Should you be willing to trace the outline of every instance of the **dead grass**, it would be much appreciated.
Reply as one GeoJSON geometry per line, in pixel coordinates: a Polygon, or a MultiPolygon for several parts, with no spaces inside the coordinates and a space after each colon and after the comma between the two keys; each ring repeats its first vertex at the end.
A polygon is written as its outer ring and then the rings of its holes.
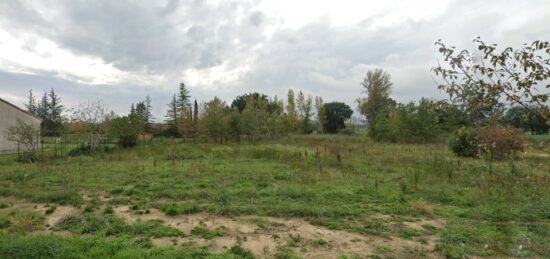
{"type": "Polygon", "coordinates": [[[44,216],[36,211],[27,209],[15,209],[9,213],[8,217],[10,224],[10,229],[14,231],[23,232],[27,232],[41,230],[43,229],[44,216]]]}
{"type": "Polygon", "coordinates": [[[428,216],[433,216],[434,214],[433,209],[429,203],[425,201],[421,200],[417,200],[410,203],[411,208],[417,213],[428,216]]]}

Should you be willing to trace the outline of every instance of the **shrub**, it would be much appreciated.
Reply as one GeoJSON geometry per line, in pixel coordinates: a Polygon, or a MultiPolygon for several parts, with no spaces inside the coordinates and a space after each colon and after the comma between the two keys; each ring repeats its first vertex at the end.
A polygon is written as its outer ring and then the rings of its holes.
{"type": "Polygon", "coordinates": [[[506,127],[497,125],[488,126],[474,129],[462,128],[453,133],[450,140],[449,145],[451,149],[456,155],[466,157],[486,157],[493,160],[501,160],[509,157],[522,150],[526,140],[525,134],[521,130],[510,127],[506,127]]]}
{"type": "Polygon", "coordinates": [[[523,151],[523,147],[526,142],[526,138],[524,133],[521,130],[510,127],[505,127],[496,125],[476,129],[476,135],[478,142],[478,149],[479,155],[487,156],[491,159],[496,160],[501,160],[511,156],[518,152],[523,151]]]}
{"type": "Polygon", "coordinates": [[[410,203],[411,208],[417,213],[422,214],[429,216],[432,216],[433,214],[433,208],[425,201],[421,200],[417,200],[410,203]]]}
{"type": "Polygon", "coordinates": [[[454,132],[450,137],[449,146],[453,153],[458,156],[465,157],[477,157],[477,140],[475,134],[470,128],[462,127],[454,132]]]}
{"type": "Polygon", "coordinates": [[[381,115],[376,117],[369,127],[368,133],[374,140],[381,141],[408,143],[422,143],[434,141],[440,131],[441,127],[438,123],[437,118],[437,114],[435,110],[435,104],[431,101],[423,98],[418,104],[413,102],[406,104],[400,104],[395,107],[386,109],[381,115]]]}

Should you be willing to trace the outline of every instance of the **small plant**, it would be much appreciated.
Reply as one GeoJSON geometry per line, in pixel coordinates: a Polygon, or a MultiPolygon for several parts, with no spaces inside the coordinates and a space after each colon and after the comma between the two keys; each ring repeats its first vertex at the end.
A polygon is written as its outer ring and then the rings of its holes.
{"type": "Polygon", "coordinates": [[[200,236],[205,239],[211,239],[216,237],[220,237],[225,235],[225,231],[224,231],[223,227],[219,227],[213,230],[210,230],[197,226],[191,230],[191,234],[195,235],[200,236]]]}
{"type": "Polygon", "coordinates": [[[422,214],[428,216],[433,216],[434,212],[433,213],[433,208],[425,201],[421,200],[417,200],[410,203],[411,208],[417,213],[422,214]]]}
{"type": "Polygon", "coordinates": [[[239,245],[235,245],[231,247],[228,252],[233,255],[237,256],[238,258],[247,259],[254,259],[255,257],[252,252],[248,250],[243,248],[239,245]]]}
{"type": "Polygon", "coordinates": [[[430,232],[431,233],[435,233],[437,230],[438,229],[434,226],[430,224],[423,224],[422,227],[423,228],[430,232]]]}
{"type": "Polygon", "coordinates": [[[293,235],[295,234],[290,234],[289,237],[290,238],[287,242],[287,246],[292,247],[297,247],[300,242],[301,244],[301,236],[299,234],[293,235]]]}
{"type": "Polygon", "coordinates": [[[134,241],[133,245],[137,247],[144,248],[152,248],[153,246],[153,244],[150,238],[148,237],[142,237],[134,241]]]}
{"type": "Polygon", "coordinates": [[[420,236],[421,236],[421,234],[418,230],[410,228],[403,228],[405,229],[401,229],[399,233],[401,237],[409,239],[413,237],[420,236]]]}
{"type": "Polygon", "coordinates": [[[45,211],[45,215],[49,215],[53,213],[53,211],[54,213],[57,207],[56,206],[52,206],[50,207],[45,211]]]}
{"type": "Polygon", "coordinates": [[[330,243],[327,241],[323,239],[319,239],[314,241],[313,240],[313,245],[319,247],[325,247],[329,245],[330,243]]]}
{"type": "Polygon", "coordinates": [[[113,214],[114,212],[113,208],[110,206],[106,207],[103,211],[103,214],[113,214]]]}

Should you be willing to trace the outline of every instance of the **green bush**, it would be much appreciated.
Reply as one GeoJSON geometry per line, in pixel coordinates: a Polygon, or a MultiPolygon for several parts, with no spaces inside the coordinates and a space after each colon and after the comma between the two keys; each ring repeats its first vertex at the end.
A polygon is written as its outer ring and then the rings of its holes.
{"type": "Polygon", "coordinates": [[[441,130],[441,125],[438,124],[435,104],[431,101],[423,99],[417,104],[413,102],[406,104],[400,104],[393,108],[389,108],[379,115],[375,119],[369,127],[369,134],[374,140],[405,143],[418,143],[433,142],[441,130]]]}
{"type": "Polygon", "coordinates": [[[465,157],[476,157],[478,153],[477,140],[475,134],[470,128],[462,127],[451,134],[449,142],[449,146],[453,153],[458,156],[465,157]]]}

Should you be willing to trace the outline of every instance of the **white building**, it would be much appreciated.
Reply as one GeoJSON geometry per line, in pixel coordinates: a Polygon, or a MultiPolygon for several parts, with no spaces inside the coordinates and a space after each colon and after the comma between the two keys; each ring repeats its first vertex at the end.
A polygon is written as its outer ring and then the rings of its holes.
{"type": "MultiPolygon", "coordinates": [[[[9,128],[16,125],[18,119],[25,123],[33,125],[39,129],[40,128],[41,120],[30,113],[12,104],[1,98],[0,99],[0,154],[7,153],[14,153],[18,152],[18,143],[7,140],[7,132],[9,128]]],[[[24,152],[24,147],[22,146],[20,147],[24,152]]]]}

